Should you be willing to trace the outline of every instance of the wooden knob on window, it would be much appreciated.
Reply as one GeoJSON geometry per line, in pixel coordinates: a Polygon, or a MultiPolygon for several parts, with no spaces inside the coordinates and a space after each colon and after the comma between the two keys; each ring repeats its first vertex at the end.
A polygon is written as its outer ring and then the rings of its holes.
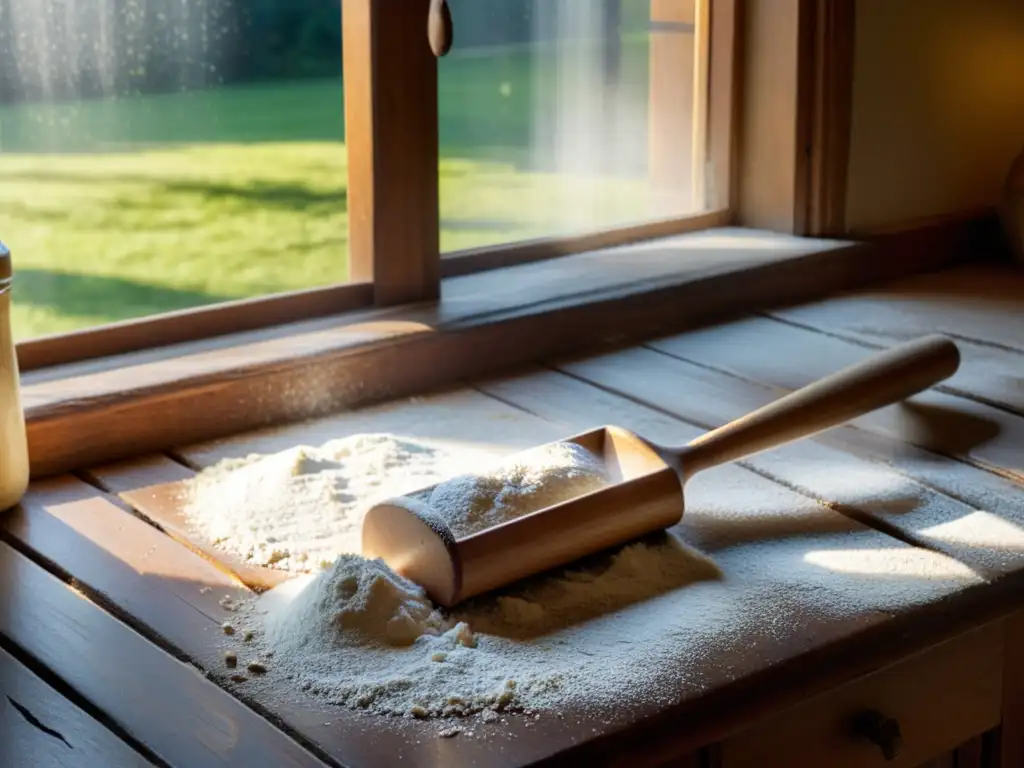
{"type": "Polygon", "coordinates": [[[895,719],[890,718],[875,710],[866,710],[854,716],[852,724],[852,729],[855,736],[873,743],[880,749],[885,760],[890,761],[895,760],[900,754],[902,747],[902,737],[899,724],[895,719]]]}
{"type": "Polygon", "coordinates": [[[439,58],[445,55],[450,50],[453,39],[453,26],[451,14],[446,0],[431,0],[428,16],[428,39],[434,55],[439,58]]]}

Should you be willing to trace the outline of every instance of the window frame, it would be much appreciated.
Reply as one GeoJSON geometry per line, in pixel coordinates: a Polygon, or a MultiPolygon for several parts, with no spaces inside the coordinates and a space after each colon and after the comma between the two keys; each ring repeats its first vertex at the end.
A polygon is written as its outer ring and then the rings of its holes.
{"type": "Polygon", "coordinates": [[[437,61],[429,47],[426,32],[432,0],[407,0],[408,10],[397,14],[388,0],[342,0],[343,54],[348,182],[350,282],[157,314],[17,342],[18,365],[25,371],[193,341],[370,308],[437,300],[443,279],[736,223],[734,203],[740,7],[742,0],[651,0],[652,14],[678,13],[696,29],[697,71],[694,79],[706,86],[698,101],[707,116],[695,133],[709,168],[704,209],[689,215],[570,235],[507,243],[441,254],[439,213],[437,61]]]}
{"type": "MultiPolygon", "coordinates": [[[[701,188],[703,203],[699,211],[683,216],[578,234],[507,243],[440,254],[438,98],[437,62],[426,42],[426,20],[431,10],[445,5],[427,0],[411,0],[409,14],[395,14],[383,0],[343,0],[346,94],[346,138],[349,154],[350,257],[357,279],[373,283],[376,306],[437,299],[442,278],[690,232],[733,221],[735,125],[740,0],[651,0],[651,16],[662,15],[689,26],[695,32],[693,81],[701,87],[694,100],[698,114],[693,142],[679,142],[680,150],[704,161],[712,169],[701,188]]],[[[696,178],[704,180],[703,169],[694,164],[696,178]]]]}

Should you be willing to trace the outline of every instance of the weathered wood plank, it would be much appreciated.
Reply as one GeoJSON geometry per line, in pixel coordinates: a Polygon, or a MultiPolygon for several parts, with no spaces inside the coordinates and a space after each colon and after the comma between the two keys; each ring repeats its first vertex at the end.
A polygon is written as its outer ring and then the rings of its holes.
{"type": "MultiPolygon", "coordinates": [[[[648,342],[646,346],[698,365],[718,370],[783,391],[792,391],[873,354],[873,350],[833,337],[761,318],[752,318],[648,342]]],[[[948,456],[955,457],[1015,480],[1024,481],[1024,469],[1020,461],[1021,447],[1024,443],[1024,418],[973,400],[931,388],[899,404],[882,409],[851,422],[857,426],[948,456]]],[[[969,359],[962,362],[959,376],[976,378],[982,374],[969,359]]]]}
{"type": "Polygon", "coordinates": [[[186,647],[192,638],[209,632],[231,615],[219,602],[225,598],[238,599],[247,591],[220,570],[195,555],[100,492],[76,478],[65,476],[33,484],[19,506],[0,519],[0,537],[36,553],[42,559],[81,582],[144,625],[157,629],[159,634],[176,647],[186,647]]]}
{"type": "Polygon", "coordinates": [[[988,264],[953,267],[880,283],[875,286],[772,312],[774,316],[879,343],[895,343],[906,338],[936,331],[952,335],[957,338],[1024,354],[1024,273],[1010,264],[988,264]]]}
{"type": "Polygon", "coordinates": [[[0,764],[14,768],[25,766],[36,768],[81,768],[85,766],[108,766],[122,768],[149,766],[153,764],[114,733],[48,685],[9,653],[0,648],[0,764]]]}
{"type": "MultiPolygon", "coordinates": [[[[679,327],[773,301],[794,301],[906,272],[906,261],[876,256],[874,247],[797,239],[726,229],[623,248],[466,276],[447,286],[442,302],[303,323],[28,373],[23,386],[33,477],[37,478],[268,426],[322,416],[338,410],[425,392],[470,376],[490,375],[550,356],[599,347],[611,335],[639,339],[661,329],[679,327]],[[729,280],[729,290],[721,290],[721,280],[729,280]]],[[[909,250],[915,269],[946,262],[951,254],[909,250]]]]}
{"type": "Polygon", "coordinates": [[[174,452],[189,463],[199,467],[207,467],[225,459],[245,457],[250,454],[269,454],[300,445],[320,445],[328,441],[362,433],[383,432],[420,440],[444,449],[486,454],[495,458],[562,436],[560,432],[547,421],[470,389],[460,388],[434,394],[336,414],[317,420],[265,431],[251,432],[226,439],[179,448],[174,452]]]}
{"type": "Polygon", "coordinates": [[[192,469],[164,455],[153,455],[132,461],[120,462],[87,470],[83,476],[101,489],[118,495],[121,500],[164,533],[193,552],[202,556],[227,576],[248,588],[260,591],[272,588],[287,580],[288,575],[280,571],[253,567],[228,553],[217,551],[213,544],[192,530],[183,511],[184,488],[181,483],[193,477],[195,473],[192,469]]]}
{"type": "MultiPolygon", "coordinates": [[[[1021,474],[1020,449],[1024,419],[965,399],[930,390],[900,405],[884,409],[871,418],[854,422],[868,429],[835,429],[814,439],[816,445],[828,445],[874,462],[916,481],[910,485],[871,479],[866,475],[816,473],[847,495],[859,481],[862,494],[875,495],[879,503],[866,510],[876,518],[980,566],[1007,573],[1021,567],[1024,548],[1024,510],[1019,499],[1022,489],[1016,480],[1021,474]],[[959,454],[969,462],[945,461],[932,452],[912,444],[912,440],[959,454]],[[993,473],[977,470],[975,464],[997,470],[993,473]],[[911,442],[898,439],[909,431],[911,442]],[[921,485],[934,492],[922,495],[921,485]]],[[[871,351],[829,337],[756,318],[652,342],[650,346],[677,357],[700,361],[703,367],[666,358],[659,360],[638,351],[661,376],[680,377],[707,387],[695,401],[668,403],[671,409],[687,408],[693,419],[712,412],[708,426],[715,426],[743,414],[722,404],[743,401],[749,410],[794,388],[869,355],[871,351]],[[707,369],[708,365],[725,372],[728,376],[707,369]]],[[[973,376],[969,356],[962,363],[960,375],[973,376]]],[[[773,457],[767,455],[750,460],[761,466],[773,457]]],[[[808,451],[808,468],[814,460],[808,451]]],[[[881,467],[872,473],[881,478],[881,467]]]]}
{"type": "Polygon", "coordinates": [[[0,541],[0,633],[25,650],[161,759],[174,766],[320,766],[320,760],[187,664],[182,663],[111,616],[8,545],[0,541]]]}
{"type": "Polygon", "coordinates": [[[1024,272],[994,265],[958,268],[883,284],[870,290],[840,295],[824,301],[770,311],[769,317],[874,347],[892,346],[906,339],[938,330],[957,339],[964,361],[958,374],[945,383],[945,389],[1024,414],[1024,272]]]}

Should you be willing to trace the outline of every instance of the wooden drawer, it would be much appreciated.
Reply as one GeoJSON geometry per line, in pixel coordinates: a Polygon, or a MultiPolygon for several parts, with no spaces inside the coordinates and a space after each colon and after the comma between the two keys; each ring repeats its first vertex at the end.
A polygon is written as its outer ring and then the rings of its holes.
{"type": "Polygon", "coordinates": [[[959,745],[999,724],[1001,712],[1003,635],[1001,622],[974,630],[889,667],[791,707],[722,742],[719,754],[722,768],[763,768],[777,765],[789,768],[873,768],[877,766],[906,766],[912,768],[943,756],[959,745]],[[856,735],[855,720],[872,711],[898,724],[902,745],[898,757],[887,761],[880,746],[856,735]]]}

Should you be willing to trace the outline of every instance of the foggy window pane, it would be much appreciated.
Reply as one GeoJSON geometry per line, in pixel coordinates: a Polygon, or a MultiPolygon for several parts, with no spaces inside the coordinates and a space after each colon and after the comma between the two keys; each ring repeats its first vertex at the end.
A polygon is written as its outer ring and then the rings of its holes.
{"type": "MultiPolygon", "coordinates": [[[[440,64],[439,83],[442,250],[450,251],[549,236],[574,234],[684,215],[703,209],[694,192],[695,179],[692,168],[695,34],[694,24],[657,24],[651,0],[449,0],[455,29],[455,46],[440,64]],[[660,144],[650,138],[661,131],[660,144]]],[[[693,0],[659,4],[675,13],[694,7],[693,0]]]]}

